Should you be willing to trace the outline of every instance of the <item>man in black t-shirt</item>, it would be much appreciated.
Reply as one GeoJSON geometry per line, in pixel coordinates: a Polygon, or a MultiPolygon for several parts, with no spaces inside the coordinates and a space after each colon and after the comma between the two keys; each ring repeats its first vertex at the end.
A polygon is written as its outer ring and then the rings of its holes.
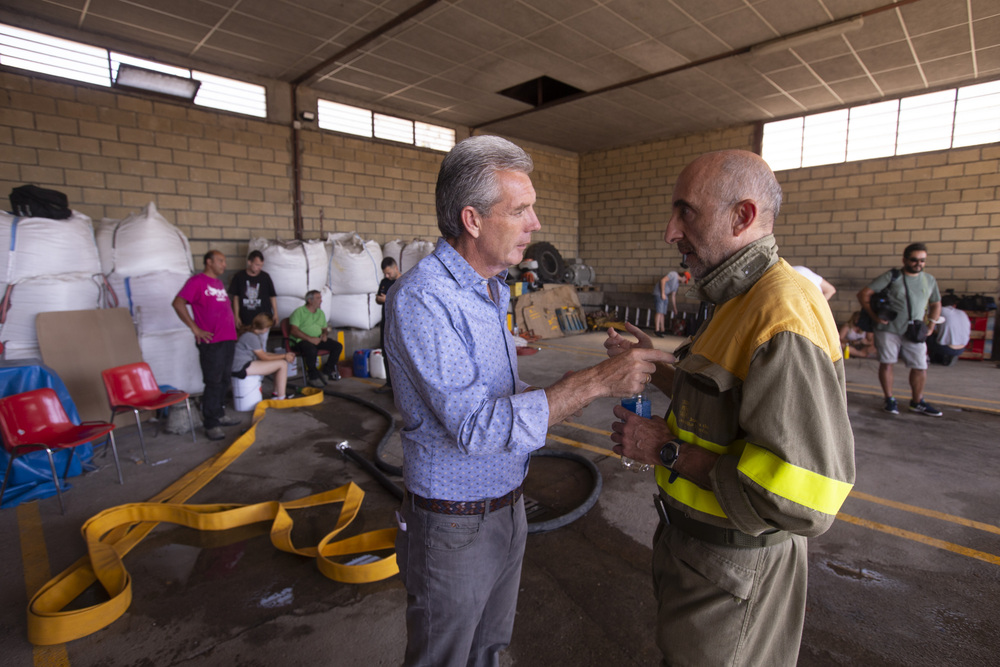
{"type": "Polygon", "coordinates": [[[393,257],[385,257],[381,264],[384,277],[381,281],[376,296],[376,302],[383,305],[383,315],[380,325],[380,345],[385,361],[386,381],[384,385],[376,389],[376,393],[384,393],[392,391],[391,380],[388,361],[385,358],[386,353],[384,341],[384,315],[386,296],[388,292],[400,275],[397,263],[393,257]]]}
{"type": "Polygon", "coordinates": [[[264,263],[264,257],[260,251],[254,250],[248,256],[246,269],[235,274],[227,290],[231,297],[234,315],[237,322],[249,326],[256,315],[263,312],[271,316],[275,321],[279,321],[276,304],[276,293],[270,276],[262,270],[264,263]]]}

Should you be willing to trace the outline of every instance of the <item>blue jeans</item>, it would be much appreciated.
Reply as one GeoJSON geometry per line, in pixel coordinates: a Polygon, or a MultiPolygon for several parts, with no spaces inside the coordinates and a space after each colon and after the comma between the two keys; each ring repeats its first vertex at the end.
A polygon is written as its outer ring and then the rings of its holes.
{"type": "Polygon", "coordinates": [[[523,497],[516,503],[484,515],[461,516],[440,514],[414,507],[408,494],[400,511],[408,529],[398,531],[396,542],[397,562],[407,593],[407,645],[404,663],[406,667],[484,667],[499,665],[499,652],[509,645],[512,634],[527,528],[523,497]]]}

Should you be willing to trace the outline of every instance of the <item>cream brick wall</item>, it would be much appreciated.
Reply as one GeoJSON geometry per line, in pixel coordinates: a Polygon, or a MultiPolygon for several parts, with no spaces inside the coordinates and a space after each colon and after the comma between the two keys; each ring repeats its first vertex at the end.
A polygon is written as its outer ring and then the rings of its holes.
{"type": "MultiPolygon", "coordinates": [[[[902,248],[915,240],[929,244],[928,272],[936,277],[942,290],[952,288],[958,293],[997,294],[1000,247],[1000,145],[994,145],[778,172],[786,197],[775,230],[782,256],[792,264],[804,264],[823,276],[839,290],[830,304],[839,322],[845,320],[858,307],[855,294],[879,274],[901,263],[902,248]]],[[[582,256],[597,269],[597,281],[610,293],[648,293],[663,272],[677,268],[677,251],[663,242],[663,233],[670,214],[671,190],[682,167],[699,154],[724,148],[752,149],[753,126],[742,127],[584,155],[581,159],[580,243],[582,256]]]]}
{"type": "MultiPolygon", "coordinates": [[[[666,272],[679,269],[680,257],[675,247],[665,243],[663,237],[672,209],[672,188],[683,167],[697,156],[715,150],[751,147],[754,128],[747,126],[698,135],[692,135],[583,155],[580,161],[580,251],[584,261],[594,267],[598,284],[617,302],[642,302],[644,307],[652,307],[652,287],[666,272]],[[641,299],[632,300],[624,295],[630,293],[641,295],[641,299]]],[[[685,303],[683,286],[678,293],[678,304],[685,303]]]]}
{"type": "MultiPolygon", "coordinates": [[[[162,214],[189,237],[197,268],[209,247],[226,253],[230,269],[241,269],[250,237],[294,238],[293,214],[292,131],[285,125],[69,83],[0,71],[0,197],[22,183],[32,183],[66,192],[71,206],[98,221],[104,217],[119,219],[154,201],[162,214]]],[[[328,232],[353,231],[382,243],[392,239],[437,238],[433,185],[443,153],[307,129],[300,132],[301,182],[305,239],[324,238],[328,232]]],[[[558,151],[529,146],[536,166],[533,176],[543,228],[534,238],[552,242],[573,257],[577,249],[578,157],[558,151]]]]}
{"type": "Polygon", "coordinates": [[[840,322],[858,308],[855,293],[887,269],[902,266],[902,251],[910,242],[925,242],[928,248],[927,272],[935,276],[942,292],[949,287],[959,293],[982,293],[997,296],[1000,241],[1000,145],[991,145],[778,172],[786,199],[776,229],[782,254],[788,261],[807,265],[836,286],[839,291],[830,304],[840,322]]]}
{"type": "MultiPolygon", "coordinates": [[[[291,130],[284,125],[63,82],[0,71],[0,197],[19,184],[32,183],[65,191],[73,207],[95,219],[124,217],[151,201],[190,237],[196,262],[209,247],[225,251],[232,269],[241,267],[250,237],[293,238],[292,207],[291,130]]],[[[927,241],[931,252],[928,268],[942,286],[963,293],[997,293],[1000,246],[1000,145],[995,145],[779,172],[787,196],[775,230],[784,258],[811,267],[839,288],[831,306],[840,321],[855,309],[854,293],[882,271],[900,263],[899,254],[909,241],[927,241]]],[[[610,293],[630,293],[645,299],[661,274],[678,266],[678,254],[661,238],[671,211],[671,188],[684,165],[701,153],[726,148],[752,148],[754,128],[750,125],[577,156],[541,146],[525,145],[535,162],[536,209],[543,226],[534,239],[553,243],[567,259],[578,256],[596,269],[598,284],[610,293]]],[[[308,129],[300,132],[304,237],[319,238],[336,231],[354,231],[383,243],[394,238],[437,237],[432,190],[442,153],[308,129]]]]}

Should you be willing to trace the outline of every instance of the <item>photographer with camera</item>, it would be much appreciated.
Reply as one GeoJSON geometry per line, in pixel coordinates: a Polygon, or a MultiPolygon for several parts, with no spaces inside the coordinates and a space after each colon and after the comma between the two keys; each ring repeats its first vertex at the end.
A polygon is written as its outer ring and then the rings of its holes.
{"type": "Polygon", "coordinates": [[[901,354],[904,362],[910,370],[909,379],[912,395],[909,407],[910,411],[939,418],[943,413],[923,399],[923,391],[926,380],[927,358],[926,337],[933,333],[935,325],[941,314],[941,298],[935,278],[924,272],[927,259],[927,249],[924,243],[914,243],[907,246],[903,253],[904,265],[902,270],[893,269],[884,273],[858,292],[857,297],[862,307],[876,324],[874,333],[879,362],[879,378],[885,398],[883,410],[891,414],[899,414],[898,403],[893,396],[893,367],[901,354]],[[875,304],[877,310],[873,309],[872,297],[878,293],[886,297],[875,304]],[[929,325],[924,324],[926,311],[929,311],[929,325]]]}

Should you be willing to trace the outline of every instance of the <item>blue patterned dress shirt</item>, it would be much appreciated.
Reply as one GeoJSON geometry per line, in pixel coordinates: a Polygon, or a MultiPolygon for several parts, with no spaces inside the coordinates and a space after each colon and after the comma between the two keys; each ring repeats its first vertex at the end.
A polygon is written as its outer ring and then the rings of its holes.
{"type": "Polygon", "coordinates": [[[406,488],[425,498],[464,501],[499,497],[521,484],[527,472],[530,452],[544,446],[549,414],[545,391],[524,392],[528,385],[518,378],[516,349],[505,323],[510,295],[504,282],[506,272],[485,280],[450,244],[440,238],[433,253],[402,275],[387,296],[385,338],[396,403],[405,425],[401,433],[406,488]]]}

